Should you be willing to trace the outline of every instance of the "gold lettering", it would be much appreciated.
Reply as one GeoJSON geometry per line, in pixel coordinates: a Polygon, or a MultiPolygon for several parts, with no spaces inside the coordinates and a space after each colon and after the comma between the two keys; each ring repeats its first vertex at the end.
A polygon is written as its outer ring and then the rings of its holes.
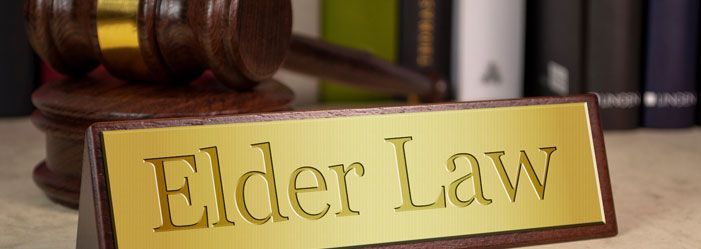
{"type": "Polygon", "coordinates": [[[460,158],[466,158],[471,169],[472,172],[454,181],[449,188],[449,199],[456,207],[464,207],[468,206],[476,199],[481,205],[488,205],[492,203],[492,199],[486,199],[483,192],[481,174],[479,164],[476,158],[470,154],[465,153],[454,155],[448,159],[447,166],[447,170],[450,172],[455,172],[457,168],[455,161],[460,158]],[[465,202],[458,197],[457,190],[460,184],[468,179],[472,179],[474,191],[475,194],[465,202]]]}
{"type": "Polygon", "coordinates": [[[444,208],[446,207],[445,194],[445,186],[441,186],[441,193],[438,198],[434,203],[423,205],[416,205],[412,199],[408,174],[405,150],[405,143],[412,140],[412,137],[401,137],[399,138],[387,138],[386,141],[393,144],[397,161],[397,167],[398,171],[402,197],[402,205],[394,209],[398,212],[423,210],[427,209],[444,208]]]}
{"type": "Polygon", "coordinates": [[[298,194],[308,192],[318,192],[327,190],[327,185],[325,179],[319,170],[312,167],[303,167],[299,168],[292,173],[289,184],[288,192],[292,207],[297,214],[304,218],[311,220],[317,220],[325,216],[328,211],[330,207],[330,204],[326,203],[326,207],[319,213],[311,213],[302,208],[299,202],[298,194]],[[316,182],[316,186],[306,187],[301,188],[297,187],[297,182],[299,175],[305,171],[312,173],[316,182]]]}
{"type": "Polygon", "coordinates": [[[212,225],[215,227],[233,226],[235,222],[228,220],[226,209],[224,196],[223,191],[222,182],[221,171],[217,147],[210,147],[206,148],[200,149],[200,151],[205,153],[209,156],[212,163],[212,168],[213,180],[215,189],[217,209],[219,217],[219,220],[212,225]]]}
{"type": "Polygon", "coordinates": [[[197,172],[194,155],[173,157],[148,159],[144,160],[154,166],[156,172],[157,190],[158,194],[162,220],[162,226],[153,229],[156,232],[165,232],[183,230],[208,228],[208,217],[207,206],[203,207],[204,210],[201,219],[195,223],[184,225],[178,225],[174,224],[172,214],[170,208],[169,197],[172,195],[178,195],[183,196],[189,207],[191,204],[189,177],[184,177],[184,184],[177,189],[173,190],[169,190],[167,184],[165,174],[165,162],[180,161],[185,162],[193,173],[197,172]]]}
{"type": "Polygon", "coordinates": [[[501,156],[506,154],[503,152],[495,152],[485,153],[493,162],[498,173],[501,179],[502,184],[511,202],[515,202],[522,167],[525,170],[534,189],[540,200],[544,199],[545,190],[549,166],[552,153],[558,149],[555,147],[548,147],[539,149],[546,154],[545,166],[545,170],[542,184],[540,181],[525,151],[521,151],[515,186],[511,183],[510,177],[507,174],[501,159],[501,156]]]}
{"type": "Polygon", "coordinates": [[[349,165],[348,169],[344,169],[344,165],[340,165],[330,166],[329,168],[333,170],[337,176],[339,185],[339,189],[341,204],[341,210],[335,215],[340,217],[347,216],[359,215],[360,213],[351,209],[349,202],[349,197],[347,187],[347,175],[351,170],[355,170],[355,174],[360,177],[364,176],[365,171],[364,166],[360,163],[357,162],[349,165]]]}
{"type": "Polygon", "coordinates": [[[239,211],[246,220],[253,224],[264,224],[272,217],[273,222],[288,221],[288,217],[282,215],[280,212],[274,173],[270,143],[252,144],[251,146],[260,150],[263,156],[266,172],[252,171],[245,174],[239,179],[236,191],[236,198],[239,211]],[[245,187],[248,180],[255,175],[261,176],[267,184],[269,199],[271,213],[263,218],[255,218],[250,212],[245,201],[245,187]]]}

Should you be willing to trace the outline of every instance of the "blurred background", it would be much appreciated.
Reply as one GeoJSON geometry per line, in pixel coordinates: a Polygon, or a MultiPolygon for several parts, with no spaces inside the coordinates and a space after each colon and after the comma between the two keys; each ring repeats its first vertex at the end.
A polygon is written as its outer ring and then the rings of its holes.
{"type": "MultiPolygon", "coordinates": [[[[294,32],[333,43],[366,51],[379,57],[432,76],[439,76],[450,82],[450,100],[465,101],[594,93],[599,96],[602,117],[605,129],[632,129],[640,127],[663,128],[686,128],[698,123],[697,92],[699,88],[699,2],[694,0],[647,1],[629,0],[397,0],[294,0],[294,32]]],[[[62,77],[43,64],[32,51],[25,36],[21,0],[6,0],[0,3],[0,32],[7,35],[0,42],[0,115],[8,117],[29,115],[33,110],[30,93],[40,85],[62,77]]],[[[281,70],[275,78],[292,87],[297,97],[294,105],[298,107],[345,103],[401,103],[406,97],[388,95],[341,85],[281,70]]]]}

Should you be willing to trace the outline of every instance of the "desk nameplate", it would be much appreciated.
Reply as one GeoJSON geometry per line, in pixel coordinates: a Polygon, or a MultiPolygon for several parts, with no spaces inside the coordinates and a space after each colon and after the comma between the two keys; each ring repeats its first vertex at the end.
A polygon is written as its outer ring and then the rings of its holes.
{"type": "Polygon", "coordinates": [[[79,247],[122,248],[224,248],[233,246],[248,248],[318,248],[377,245],[392,246],[448,246],[461,247],[526,245],[615,235],[616,224],[602,134],[600,129],[595,96],[582,96],[348,110],[278,113],[199,119],[155,120],[96,124],[88,131],[79,234],[79,247]]]}

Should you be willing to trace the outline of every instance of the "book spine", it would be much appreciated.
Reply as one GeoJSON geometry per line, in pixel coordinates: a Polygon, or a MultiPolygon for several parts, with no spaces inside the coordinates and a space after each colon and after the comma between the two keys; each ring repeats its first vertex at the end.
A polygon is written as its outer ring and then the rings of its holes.
{"type": "MultiPolygon", "coordinates": [[[[317,78],[294,72],[289,70],[281,69],[275,76],[276,79],[285,84],[292,89],[295,94],[295,99],[291,105],[296,107],[312,105],[318,103],[319,95],[319,81],[317,78]]],[[[293,12],[293,33],[300,34],[312,38],[319,38],[321,29],[321,5],[320,0],[298,0],[292,2],[293,12]]]]}
{"type": "Polygon", "coordinates": [[[432,77],[436,77],[450,81],[451,49],[452,1],[442,0],[405,0],[400,2],[400,33],[398,63],[402,66],[432,77]]]}
{"type": "Polygon", "coordinates": [[[533,0],[528,2],[527,13],[526,70],[526,93],[530,96],[568,95],[582,93],[584,89],[584,54],[585,22],[584,17],[585,1],[581,0],[533,0]]]}
{"type": "Polygon", "coordinates": [[[24,25],[23,8],[23,1],[3,1],[0,4],[0,16],[4,17],[0,25],[0,33],[5,35],[0,41],[0,116],[21,116],[30,114],[33,109],[31,101],[31,94],[36,85],[35,77],[36,67],[34,63],[34,56],[28,42],[24,25]]]}
{"type": "MultiPolygon", "coordinates": [[[[399,31],[399,0],[323,0],[322,5],[322,39],[331,43],[352,48],[363,50],[388,61],[397,62],[399,31]]],[[[323,82],[321,86],[321,101],[326,103],[335,102],[371,102],[392,100],[390,95],[359,88],[330,82],[323,82]]]]}
{"type": "Polygon", "coordinates": [[[454,58],[453,79],[456,89],[456,98],[461,101],[472,100],[515,98],[522,96],[523,88],[523,67],[525,28],[525,0],[459,0],[454,2],[454,58]]]}
{"type": "Polygon", "coordinates": [[[697,102],[696,89],[698,64],[699,4],[697,0],[685,0],[663,1],[649,0],[648,5],[647,56],[646,60],[645,91],[643,98],[644,106],[644,126],[654,128],[680,128],[692,126],[695,122],[695,110],[697,102]]]}
{"type": "Polygon", "coordinates": [[[604,0],[590,0],[588,4],[586,55],[586,91],[597,94],[599,98],[600,115],[604,129],[631,129],[640,126],[640,112],[641,100],[640,91],[642,79],[642,57],[643,2],[636,0],[620,0],[616,1],[604,0]]]}

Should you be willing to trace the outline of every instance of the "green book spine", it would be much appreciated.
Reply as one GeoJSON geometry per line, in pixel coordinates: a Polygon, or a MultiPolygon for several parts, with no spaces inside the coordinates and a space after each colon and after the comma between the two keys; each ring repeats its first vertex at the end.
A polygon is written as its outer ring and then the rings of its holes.
{"type": "MultiPolygon", "coordinates": [[[[391,62],[396,62],[398,53],[399,25],[399,0],[323,0],[322,5],[322,39],[334,44],[366,51],[391,62]]],[[[320,89],[320,100],[327,103],[332,102],[374,102],[391,100],[392,96],[356,87],[349,86],[331,82],[322,82],[320,89]]]]}

